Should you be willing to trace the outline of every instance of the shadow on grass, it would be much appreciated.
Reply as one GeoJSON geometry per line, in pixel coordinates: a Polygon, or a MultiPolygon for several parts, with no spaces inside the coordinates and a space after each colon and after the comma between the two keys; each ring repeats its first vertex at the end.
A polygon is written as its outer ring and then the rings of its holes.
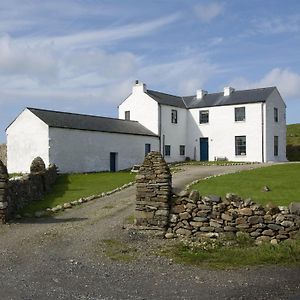
{"type": "Polygon", "coordinates": [[[300,161],[300,145],[293,145],[289,144],[288,146],[287,144],[287,159],[290,161],[300,161]]]}
{"type": "Polygon", "coordinates": [[[47,216],[49,217],[35,218],[24,218],[20,220],[14,220],[9,223],[11,223],[33,224],[47,224],[64,223],[81,222],[89,219],[87,218],[57,218],[53,216],[47,216]]]}

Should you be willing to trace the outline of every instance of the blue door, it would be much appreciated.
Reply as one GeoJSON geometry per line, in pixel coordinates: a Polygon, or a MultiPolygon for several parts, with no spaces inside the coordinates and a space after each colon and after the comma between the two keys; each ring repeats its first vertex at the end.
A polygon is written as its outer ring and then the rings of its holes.
{"type": "Polygon", "coordinates": [[[110,152],[110,170],[111,172],[115,172],[116,170],[117,164],[116,159],[117,161],[117,153],[115,152],[110,152]]]}
{"type": "Polygon", "coordinates": [[[208,138],[200,138],[200,161],[208,161],[209,157],[208,144],[208,138]]]}

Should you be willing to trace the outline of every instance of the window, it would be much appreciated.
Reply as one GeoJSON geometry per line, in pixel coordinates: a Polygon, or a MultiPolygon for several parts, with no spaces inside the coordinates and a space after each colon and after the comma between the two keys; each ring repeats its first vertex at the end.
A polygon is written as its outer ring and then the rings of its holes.
{"type": "Polygon", "coordinates": [[[274,122],[278,122],[278,108],[274,108],[274,122]]]}
{"type": "Polygon", "coordinates": [[[150,151],[151,153],[151,144],[145,144],[145,157],[150,151]]]}
{"type": "Polygon", "coordinates": [[[238,156],[242,155],[246,155],[246,136],[236,136],[235,139],[235,155],[238,156]]]}
{"type": "Polygon", "coordinates": [[[236,107],[235,110],[235,120],[236,122],[241,121],[245,121],[245,107],[236,107]]]}
{"type": "Polygon", "coordinates": [[[278,156],[278,136],[274,136],[274,156],[278,156]]]}
{"type": "Polygon", "coordinates": [[[185,155],[185,145],[180,145],[180,150],[179,148],[180,152],[180,155],[183,156],[185,155]]]}
{"type": "Polygon", "coordinates": [[[199,122],[200,124],[209,123],[209,111],[207,110],[203,111],[205,110],[201,111],[199,111],[199,122]]]}
{"type": "Polygon", "coordinates": [[[172,110],[171,113],[171,123],[177,124],[177,110],[172,110]]]}
{"type": "Polygon", "coordinates": [[[130,120],[130,111],[125,111],[125,120],[130,120]]]}
{"type": "Polygon", "coordinates": [[[171,150],[171,146],[169,145],[165,145],[165,156],[170,156],[171,150]]]}

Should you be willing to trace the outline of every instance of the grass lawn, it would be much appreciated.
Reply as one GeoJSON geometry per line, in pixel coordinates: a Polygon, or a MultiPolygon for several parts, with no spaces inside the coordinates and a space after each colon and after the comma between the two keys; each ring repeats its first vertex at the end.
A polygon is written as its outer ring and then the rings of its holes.
{"type": "Polygon", "coordinates": [[[202,267],[222,269],[230,269],[240,267],[260,265],[291,265],[295,266],[300,264],[300,240],[282,242],[277,245],[271,245],[270,243],[266,243],[259,246],[254,245],[254,241],[250,238],[241,241],[238,237],[233,245],[225,245],[220,241],[207,241],[207,244],[199,246],[193,246],[182,243],[165,248],[161,254],[174,259],[177,263],[182,263],[201,266],[202,267]]]}
{"type": "Polygon", "coordinates": [[[300,145],[300,124],[289,124],[291,125],[287,125],[287,144],[292,145],[300,145]]]}
{"type": "Polygon", "coordinates": [[[226,193],[233,193],[237,194],[243,198],[251,198],[255,201],[264,205],[270,202],[279,205],[287,205],[293,201],[300,201],[300,164],[295,163],[293,164],[289,164],[275,165],[252,170],[239,172],[240,173],[230,174],[201,181],[190,188],[199,190],[201,195],[216,195],[225,196],[226,193]],[[262,188],[266,185],[272,190],[268,192],[262,192],[262,188]]]}
{"type": "Polygon", "coordinates": [[[32,213],[36,211],[44,210],[44,209],[75,200],[78,200],[79,198],[110,191],[134,180],[136,175],[129,172],[102,172],[99,173],[59,175],[59,176],[51,192],[45,196],[43,200],[31,203],[20,212],[25,213],[32,213]]]}

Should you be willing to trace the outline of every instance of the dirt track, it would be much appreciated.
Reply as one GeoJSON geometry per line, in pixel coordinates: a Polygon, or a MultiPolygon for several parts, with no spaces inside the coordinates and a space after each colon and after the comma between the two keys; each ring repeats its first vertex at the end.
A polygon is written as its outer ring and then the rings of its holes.
{"type": "MultiPolygon", "coordinates": [[[[168,259],[159,257],[152,253],[162,240],[150,240],[145,235],[123,228],[127,217],[133,215],[135,187],[131,187],[120,192],[66,211],[54,217],[35,220],[23,220],[19,223],[14,223],[0,227],[0,299],[142,299],[296,299],[300,299],[300,268],[269,267],[222,271],[207,270],[170,263],[168,259]],[[116,241],[120,240],[135,247],[134,261],[112,261],[105,252],[109,250],[103,240],[116,241]]],[[[214,167],[192,167],[186,167],[183,172],[174,175],[174,186],[179,189],[196,178],[253,167],[252,166],[214,167]]]]}

